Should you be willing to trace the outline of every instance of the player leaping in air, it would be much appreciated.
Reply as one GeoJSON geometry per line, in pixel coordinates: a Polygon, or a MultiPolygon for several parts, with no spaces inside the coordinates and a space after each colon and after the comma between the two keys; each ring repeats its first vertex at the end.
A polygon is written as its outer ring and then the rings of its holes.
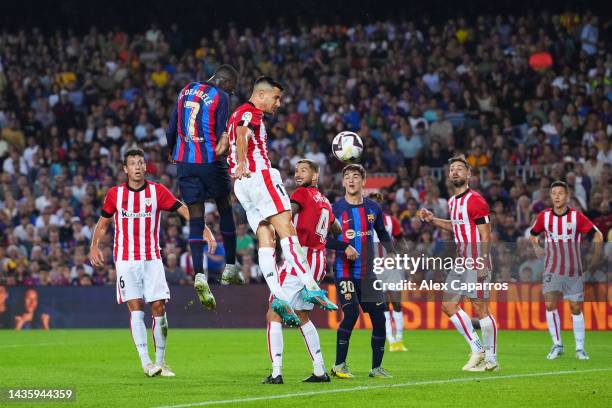
{"type": "Polygon", "coordinates": [[[231,65],[221,65],[207,82],[191,82],[184,87],[178,95],[177,106],[172,115],[167,134],[168,145],[173,152],[170,161],[177,164],[178,182],[182,197],[188,207],[190,216],[189,227],[189,243],[195,276],[194,286],[201,302],[206,308],[214,309],[217,305],[208,285],[207,277],[204,273],[203,258],[204,205],[206,200],[214,198],[220,217],[220,225],[225,251],[226,265],[220,281],[225,284],[240,284],[245,282],[236,263],[236,240],[235,227],[230,199],[231,183],[226,161],[221,155],[225,153],[227,146],[227,136],[225,132],[229,111],[229,94],[234,93],[238,80],[238,73],[231,65]]]}
{"type": "Polygon", "coordinates": [[[531,242],[538,257],[545,257],[545,266],[542,289],[545,299],[547,324],[553,343],[552,348],[546,358],[550,360],[555,359],[562,355],[564,350],[561,338],[561,325],[557,305],[562,295],[564,299],[569,300],[572,316],[576,350],[576,358],[580,360],[589,360],[588,356],[584,349],[585,333],[585,323],[582,309],[584,298],[584,282],[582,262],[582,251],[581,242],[586,235],[593,235],[594,251],[589,269],[595,266],[601,258],[601,245],[603,241],[603,235],[583,213],[568,206],[569,196],[569,190],[567,184],[561,181],[556,181],[551,184],[550,193],[552,208],[546,209],[539,213],[534,224],[531,229],[531,242]],[[538,237],[543,231],[545,235],[545,250],[539,245],[538,237]]]}
{"type": "Polygon", "coordinates": [[[468,183],[471,173],[470,166],[462,155],[449,159],[449,178],[455,189],[455,195],[448,200],[450,220],[436,218],[428,209],[420,209],[421,219],[454,234],[454,239],[457,246],[457,257],[464,258],[463,266],[471,259],[471,264],[484,266],[479,269],[450,272],[446,278],[450,288],[444,293],[442,309],[472,349],[469,361],[463,367],[463,371],[495,371],[500,369],[497,359],[497,327],[494,317],[490,314],[488,306],[489,290],[452,290],[452,282],[469,283],[489,283],[491,278],[489,249],[491,232],[489,213],[489,207],[485,199],[477,192],[470,189],[468,183]],[[479,319],[484,345],[480,341],[469,316],[458,306],[464,297],[469,298],[479,319]]]}
{"type": "Polygon", "coordinates": [[[248,102],[238,107],[230,117],[227,130],[230,148],[228,158],[231,174],[235,178],[234,191],[237,198],[245,210],[250,227],[257,235],[259,246],[259,265],[274,297],[272,308],[288,325],[299,325],[299,319],[288,302],[289,298],[284,292],[279,283],[275,257],[276,234],[278,234],[283,254],[286,261],[296,272],[299,279],[304,286],[304,299],[328,310],[337,310],[336,306],[329,300],[308,271],[306,256],[298,240],[296,230],[292,222],[290,201],[278,170],[272,169],[267,150],[267,135],[263,119],[264,113],[273,114],[280,106],[280,100],[283,89],[279,83],[268,77],[261,77],[255,81],[251,97],[248,102]]]}
{"type": "Polygon", "coordinates": [[[359,315],[359,307],[365,313],[369,314],[372,325],[371,345],[372,349],[372,367],[369,377],[387,378],[392,376],[381,367],[385,346],[385,305],[384,292],[374,289],[375,276],[373,272],[373,262],[377,254],[373,241],[375,231],[388,254],[396,252],[384,225],[382,209],[376,202],[363,196],[366,176],[366,172],[362,165],[351,164],[344,167],[342,172],[345,197],[332,205],[334,217],[341,225],[340,234],[335,234],[335,238],[328,238],[328,248],[336,250],[335,273],[335,282],[343,313],[343,318],[337,331],[336,362],[331,371],[332,375],[343,379],[352,378],[346,362],[351,334],[359,315]]]}
{"type": "MultiPolygon", "coordinates": [[[[295,172],[296,189],[291,196],[291,207],[299,241],[306,251],[309,267],[308,271],[318,284],[326,275],[326,266],[325,247],[327,240],[328,229],[340,232],[340,225],[334,218],[331,206],[327,199],[318,189],[319,166],[316,162],[306,159],[302,159],[297,162],[295,172]]],[[[302,296],[303,285],[292,266],[285,261],[279,271],[280,284],[285,293],[289,298],[289,304],[295,311],[301,322],[299,329],[304,339],[310,357],[313,363],[313,373],[303,382],[329,382],[330,379],[326,372],[318,332],[310,318],[310,313],[313,308],[313,304],[304,300],[302,296]]],[[[272,374],[265,379],[263,383],[274,384],[283,384],[281,371],[283,350],[282,319],[270,307],[267,314],[268,324],[268,344],[269,352],[272,363],[272,374]]]]}
{"type": "MultiPolygon", "coordinates": [[[[127,175],[127,183],[112,187],[107,193],[102,207],[101,216],[96,226],[90,249],[90,262],[95,267],[104,267],[105,260],[99,246],[113,219],[115,224],[113,257],[115,261],[117,276],[117,300],[120,304],[126,302],[130,311],[130,326],[133,340],[140,358],[142,367],[146,375],[151,377],[159,374],[170,377],[175,375],[164,361],[168,326],[165,310],[165,303],[169,300],[170,296],[160,252],[159,239],[160,217],[162,211],[177,211],[184,219],[189,220],[189,211],[164,185],[148,181],[145,179],[146,167],[143,150],[133,149],[125,153],[123,170],[127,175]],[[153,318],[152,335],[155,347],[156,363],[151,362],[148,352],[146,326],[144,320],[144,302],[151,304],[153,318]]],[[[204,239],[213,251],[216,244],[215,239],[209,229],[205,228],[203,232],[204,239]]]]}

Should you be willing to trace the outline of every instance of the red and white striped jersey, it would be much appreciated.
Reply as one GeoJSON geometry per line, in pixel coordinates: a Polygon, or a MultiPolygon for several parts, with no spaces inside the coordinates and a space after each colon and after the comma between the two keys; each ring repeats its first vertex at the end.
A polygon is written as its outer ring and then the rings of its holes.
{"type": "Polygon", "coordinates": [[[545,272],[571,276],[582,275],[581,243],[583,234],[587,234],[594,228],[594,224],[581,212],[572,208],[568,208],[566,212],[559,215],[555,214],[551,207],[539,213],[534,224],[531,229],[531,234],[536,236],[545,231],[545,248],[546,252],[545,265],[545,272]]]}
{"type": "MultiPolygon", "coordinates": [[[[397,218],[387,214],[384,214],[383,219],[385,228],[391,239],[397,239],[402,236],[401,226],[397,218]]],[[[385,253],[383,244],[381,244],[377,233],[374,230],[373,241],[377,247],[379,256],[383,257],[385,253]]]]}
{"type": "MultiPolygon", "coordinates": [[[[306,259],[310,268],[313,273],[313,277],[316,282],[321,282],[325,276],[326,272],[326,254],[325,249],[321,250],[317,250],[312,248],[305,248],[306,252],[306,259]]],[[[279,280],[282,287],[288,273],[294,276],[297,276],[297,272],[292,268],[290,263],[284,260],[279,269],[279,280]]]]}
{"type": "Polygon", "coordinates": [[[135,190],[128,187],[126,183],[112,187],[107,193],[102,207],[101,216],[108,218],[114,217],[115,226],[114,241],[114,260],[150,260],[161,259],[159,240],[159,230],[161,211],[172,211],[177,209],[182,205],[169,190],[161,184],[146,181],[142,188],[135,190]]]}
{"type": "Polygon", "coordinates": [[[465,192],[450,198],[448,202],[449,213],[454,235],[454,239],[457,246],[459,256],[472,258],[475,261],[479,255],[479,245],[481,238],[478,230],[477,225],[482,224],[486,224],[490,222],[489,213],[489,207],[485,199],[479,193],[468,188],[465,192]]]}
{"type": "Polygon", "coordinates": [[[230,117],[227,125],[227,129],[229,146],[228,161],[230,173],[233,174],[237,166],[237,127],[242,126],[246,127],[250,130],[247,134],[247,152],[246,156],[247,160],[248,170],[253,173],[272,167],[268,158],[266,129],[263,120],[263,111],[255,107],[251,102],[247,102],[236,109],[230,117]]]}

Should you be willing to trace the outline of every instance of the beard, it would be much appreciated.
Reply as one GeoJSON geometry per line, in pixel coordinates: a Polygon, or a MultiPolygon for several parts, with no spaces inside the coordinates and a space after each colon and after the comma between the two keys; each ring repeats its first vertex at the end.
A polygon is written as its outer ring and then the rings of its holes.
{"type": "Polygon", "coordinates": [[[451,181],[454,187],[458,188],[463,186],[467,183],[467,179],[456,179],[458,180],[453,180],[451,181]]]}

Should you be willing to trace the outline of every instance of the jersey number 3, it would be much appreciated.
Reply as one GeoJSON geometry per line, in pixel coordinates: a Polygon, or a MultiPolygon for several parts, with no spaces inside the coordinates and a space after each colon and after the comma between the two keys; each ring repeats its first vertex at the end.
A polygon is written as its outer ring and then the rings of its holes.
{"type": "Polygon", "coordinates": [[[324,242],[327,236],[329,223],[329,212],[326,208],[322,208],[324,209],[321,209],[321,214],[318,222],[315,229],[315,233],[320,237],[320,242],[324,242]]]}

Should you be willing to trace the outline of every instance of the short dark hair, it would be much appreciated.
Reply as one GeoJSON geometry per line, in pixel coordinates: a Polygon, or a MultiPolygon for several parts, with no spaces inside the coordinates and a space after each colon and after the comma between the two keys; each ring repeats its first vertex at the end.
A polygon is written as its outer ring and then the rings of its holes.
{"type": "Polygon", "coordinates": [[[383,203],[384,201],[384,197],[382,193],[378,192],[374,192],[370,194],[369,193],[369,198],[380,203],[383,203]]]}
{"type": "Polygon", "coordinates": [[[127,151],[124,155],[123,162],[124,165],[127,165],[127,161],[129,157],[140,156],[144,159],[145,158],[145,154],[143,150],[139,148],[132,148],[127,151]]]}
{"type": "Polygon", "coordinates": [[[232,65],[228,64],[223,64],[217,68],[214,74],[214,76],[218,76],[220,80],[232,80],[237,81],[239,76],[238,72],[232,65]]]}
{"type": "Polygon", "coordinates": [[[254,87],[255,87],[260,84],[264,83],[277,88],[281,91],[284,91],[284,87],[281,84],[281,83],[268,76],[261,76],[255,80],[254,87]]]}
{"type": "Polygon", "coordinates": [[[557,180],[552,183],[551,183],[550,187],[551,191],[554,187],[563,187],[567,194],[569,192],[569,188],[566,182],[559,180],[557,180]]]}
{"type": "Polygon", "coordinates": [[[320,167],[318,163],[310,159],[305,159],[305,158],[297,161],[296,166],[296,168],[298,164],[307,164],[314,172],[319,173],[319,171],[320,167]]]}
{"type": "Polygon", "coordinates": [[[343,178],[347,172],[350,171],[354,171],[358,172],[361,176],[361,177],[365,179],[366,177],[366,171],[364,167],[360,164],[348,164],[343,168],[342,172],[343,178]]]}
{"type": "Polygon", "coordinates": [[[462,154],[451,157],[448,161],[448,164],[451,165],[456,162],[460,162],[464,164],[467,168],[467,169],[471,170],[471,167],[463,154],[462,154]]]}

